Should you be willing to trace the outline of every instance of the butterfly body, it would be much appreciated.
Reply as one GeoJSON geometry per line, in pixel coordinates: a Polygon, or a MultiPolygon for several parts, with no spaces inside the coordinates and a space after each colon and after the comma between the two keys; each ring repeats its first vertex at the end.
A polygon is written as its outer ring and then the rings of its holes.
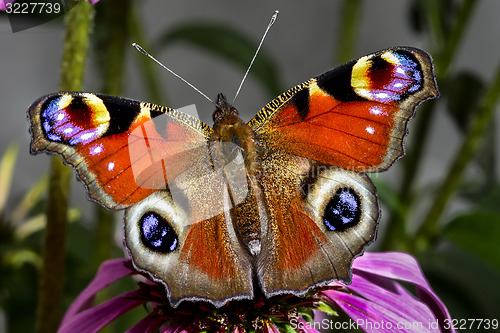
{"type": "MultiPolygon", "coordinates": [[[[260,192],[257,185],[259,181],[260,161],[260,157],[255,144],[255,134],[251,128],[238,117],[238,111],[231,105],[227,101],[224,95],[218,94],[216,101],[217,108],[213,116],[214,120],[213,133],[211,137],[211,142],[220,142],[229,143],[229,145],[220,146],[219,151],[214,150],[214,154],[217,154],[223,158],[226,156],[230,158],[236,152],[241,152],[241,157],[245,167],[246,184],[243,185],[244,188],[251,189],[246,208],[244,212],[239,209],[235,210],[240,216],[233,216],[232,219],[239,239],[248,249],[251,255],[254,256],[260,252],[260,220],[254,205],[258,199],[254,196],[260,192]]],[[[224,161],[221,165],[228,165],[224,161]]],[[[229,193],[230,198],[234,196],[229,193]]],[[[226,176],[231,178],[231,174],[226,176]]],[[[232,191],[229,187],[228,192],[232,191]]]]}
{"type": "Polygon", "coordinates": [[[350,283],[352,262],[375,237],[379,213],[376,190],[365,172],[384,171],[403,154],[402,142],[409,119],[420,102],[438,95],[430,57],[425,52],[412,48],[392,48],[366,56],[313,78],[289,90],[268,104],[247,124],[241,120],[236,109],[221,95],[217,97],[213,129],[190,116],[169,108],[101,94],[62,92],[44,96],[29,107],[33,153],[44,151],[62,155],[66,163],[72,165],[87,188],[90,198],[110,209],[126,209],[124,221],[125,243],[135,267],[165,286],[170,301],[173,307],[186,300],[202,300],[220,306],[231,300],[253,298],[257,287],[267,297],[285,293],[304,295],[310,289],[337,280],[350,283]]]}

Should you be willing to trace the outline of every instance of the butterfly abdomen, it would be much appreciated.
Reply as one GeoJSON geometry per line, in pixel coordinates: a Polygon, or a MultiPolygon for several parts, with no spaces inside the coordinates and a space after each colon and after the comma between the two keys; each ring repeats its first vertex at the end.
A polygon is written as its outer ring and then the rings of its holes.
{"type": "Polygon", "coordinates": [[[234,208],[230,210],[231,219],[239,239],[251,255],[255,256],[260,253],[261,243],[260,220],[257,198],[259,190],[257,186],[260,168],[259,157],[255,144],[255,135],[253,129],[238,117],[238,112],[232,105],[228,103],[224,95],[218,94],[216,103],[217,107],[213,115],[214,125],[211,139],[212,153],[216,166],[221,167],[228,186],[228,192],[231,200],[242,197],[240,191],[245,190],[244,200],[240,202],[230,202],[234,208]],[[241,172],[245,173],[241,180],[241,172]]]}

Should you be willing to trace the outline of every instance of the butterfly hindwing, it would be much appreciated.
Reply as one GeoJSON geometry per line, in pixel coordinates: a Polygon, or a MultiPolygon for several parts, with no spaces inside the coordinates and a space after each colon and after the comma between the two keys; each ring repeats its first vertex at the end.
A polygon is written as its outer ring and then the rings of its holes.
{"type": "Polygon", "coordinates": [[[176,305],[184,299],[207,300],[219,306],[229,299],[240,298],[251,298],[253,293],[250,261],[236,238],[227,195],[223,192],[225,184],[212,159],[212,151],[218,148],[216,144],[208,145],[212,129],[194,118],[172,109],[107,95],[75,92],[61,92],[42,97],[29,108],[29,116],[31,125],[33,153],[44,151],[62,155],[66,163],[74,167],[80,180],[84,182],[88,190],[89,197],[110,209],[128,208],[125,214],[125,241],[135,267],[150,274],[153,279],[164,284],[172,304],[176,305]]]}
{"type": "MultiPolygon", "coordinates": [[[[32,140],[31,149],[33,153],[44,151],[62,155],[66,163],[74,167],[80,180],[85,183],[90,198],[111,209],[122,209],[141,201],[158,189],[166,186],[165,167],[163,160],[172,155],[205,144],[211,132],[211,128],[197,120],[175,110],[147,103],[107,95],[75,92],[61,92],[42,97],[29,108],[29,119],[31,124],[32,140]],[[141,181],[141,171],[147,168],[161,172],[149,172],[147,180],[141,181]],[[161,127],[153,119],[163,120],[161,127]]],[[[177,164],[171,164],[168,170],[171,174],[178,170],[188,168],[185,164],[188,160],[177,159],[177,164]]]]}
{"type": "Polygon", "coordinates": [[[398,158],[403,154],[402,140],[406,132],[407,121],[413,114],[415,107],[424,100],[438,96],[430,57],[423,51],[412,48],[392,48],[366,56],[325,73],[291,89],[265,106],[249,124],[255,130],[257,138],[270,149],[277,149],[296,155],[351,170],[372,172],[385,170],[398,158]]]}
{"type": "Polygon", "coordinates": [[[267,296],[285,293],[303,294],[313,287],[337,280],[350,283],[351,261],[361,253],[363,248],[374,239],[379,214],[377,199],[374,186],[365,174],[346,170],[340,168],[316,164],[296,156],[282,155],[264,162],[264,176],[261,182],[269,216],[262,232],[262,251],[258,259],[257,270],[262,288],[267,296]]]}
{"type": "Polygon", "coordinates": [[[193,224],[187,224],[189,217],[186,211],[174,201],[168,191],[160,190],[127,210],[125,216],[125,224],[126,244],[134,264],[139,270],[147,272],[154,280],[165,285],[172,305],[176,306],[184,299],[209,301],[217,306],[221,306],[229,299],[251,298],[253,294],[252,281],[252,270],[248,254],[240,246],[230,217],[227,210],[221,214],[193,224]]]}

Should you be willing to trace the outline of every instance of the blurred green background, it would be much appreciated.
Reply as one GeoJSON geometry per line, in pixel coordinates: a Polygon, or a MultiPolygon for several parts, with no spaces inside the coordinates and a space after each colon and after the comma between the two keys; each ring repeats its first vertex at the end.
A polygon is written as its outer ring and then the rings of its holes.
{"type": "MultiPolygon", "coordinates": [[[[280,13],[235,104],[244,120],[249,120],[266,103],[285,90],[344,62],[387,47],[405,45],[422,48],[433,55],[441,98],[421,105],[409,125],[409,135],[405,142],[407,155],[386,173],[372,175],[383,205],[377,241],[367,250],[374,251],[397,250],[414,254],[432,286],[448,307],[453,318],[500,318],[500,190],[498,98],[500,94],[500,19],[500,2],[493,0],[446,0],[432,1],[371,0],[240,2],[191,0],[175,3],[160,1],[102,0],[91,9],[95,12],[82,90],[108,93],[175,107],[195,104],[202,120],[210,124],[213,106],[192,90],[134,50],[129,44],[137,42],[212,98],[220,92],[233,96],[272,13],[278,8],[280,13]]],[[[43,265],[42,250],[46,216],[49,156],[29,156],[29,136],[25,110],[41,95],[59,90],[65,30],[64,17],[13,34],[7,14],[0,13],[0,73],[1,77],[0,166],[0,332],[29,332],[35,329],[39,282],[43,265]]],[[[112,215],[86,200],[84,188],[70,172],[71,179],[65,261],[62,304],[55,312],[57,318],[91,279],[100,263],[107,258],[124,256],[121,246],[121,213],[112,215]]],[[[145,313],[138,308],[127,319],[108,330],[120,332],[145,313]]]]}

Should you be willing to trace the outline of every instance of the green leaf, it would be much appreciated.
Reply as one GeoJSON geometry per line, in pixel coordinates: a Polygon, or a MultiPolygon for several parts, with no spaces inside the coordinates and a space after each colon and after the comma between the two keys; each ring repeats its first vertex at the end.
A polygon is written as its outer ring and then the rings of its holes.
{"type": "Polygon", "coordinates": [[[320,300],[319,305],[315,310],[317,310],[332,316],[338,316],[338,313],[327,303],[323,301],[321,301],[320,300]]]}
{"type": "Polygon", "coordinates": [[[495,213],[500,215],[500,184],[496,183],[491,188],[489,191],[479,197],[479,200],[475,200],[476,205],[478,210],[483,211],[495,213]]]}
{"type": "Polygon", "coordinates": [[[7,149],[2,158],[0,162],[0,213],[3,212],[9,195],[11,182],[13,178],[14,168],[18,153],[19,149],[16,145],[10,145],[7,149]]]}
{"type": "Polygon", "coordinates": [[[370,178],[374,184],[377,190],[377,195],[382,203],[386,205],[391,211],[391,212],[397,216],[399,220],[404,221],[406,218],[406,211],[405,204],[402,202],[401,197],[395,188],[391,186],[388,182],[379,177],[373,174],[370,178]]]}
{"type": "MultiPolygon", "coordinates": [[[[258,46],[258,41],[236,30],[232,27],[209,22],[191,22],[184,23],[168,30],[159,40],[156,45],[160,47],[167,47],[178,42],[182,42],[194,45],[214,54],[243,68],[242,74],[246,70],[258,46]]],[[[278,81],[278,67],[269,54],[263,49],[261,49],[249,73],[259,80],[267,90],[272,97],[276,96],[282,92],[280,83],[278,81]]]]}
{"type": "Polygon", "coordinates": [[[410,26],[415,32],[420,33],[430,32],[435,34],[438,30],[438,41],[440,40],[450,33],[454,20],[457,15],[458,6],[457,5],[457,0],[445,0],[439,1],[429,0],[425,1],[419,0],[413,0],[410,5],[408,15],[409,19],[408,21],[410,26]]]}
{"type": "Polygon", "coordinates": [[[302,318],[307,322],[313,322],[313,320],[314,320],[312,311],[298,311],[301,315],[302,318]]]}
{"type": "Polygon", "coordinates": [[[500,201],[500,183],[493,180],[487,184],[485,184],[472,177],[464,181],[460,189],[460,198],[467,200],[468,204],[473,205],[473,210],[476,211],[487,212],[500,215],[500,205],[498,204],[500,201]]]}
{"type": "Polygon", "coordinates": [[[278,326],[281,329],[285,331],[283,332],[290,333],[297,333],[297,330],[291,327],[291,325],[287,324],[282,324],[278,326]]]}
{"type": "Polygon", "coordinates": [[[12,223],[15,225],[20,226],[28,217],[31,211],[34,210],[35,206],[41,202],[47,191],[48,183],[48,176],[43,176],[25,193],[20,201],[16,206],[11,216],[12,223]]]}
{"type": "MultiPolygon", "coordinates": [[[[473,117],[478,108],[482,96],[485,90],[485,83],[475,74],[467,72],[462,72],[447,79],[443,85],[443,89],[446,93],[447,111],[462,133],[466,133],[473,117]]],[[[493,121],[485,131],[481,147],[474,157],[486,176],[481,180],[483,184],[479,187],[479,191],[482,191],[494,182],[496,177],[496,128],[493,121]]]]}
{"type": "Polygon", "coordinates": [[[14,249],[10,251],[5,252],[2,257],[3,264],[10,266],[14,269],[20,269],[24,265],[32,265],[38,269],[42,266],[42,260],[40,254],[36,252],[29,249],[24,249],[14,249]]]}
{"type": "Polygon", "coordinates": [[[450,312],[452,318],[497,318],[500,307],[500,289],[497,282],[500,281],[500,273],[492,267],[476,256],[453,244],[444,241],[439,248],[424,253],[418,258],[425,275],[434,290],[447,307],[450,312]]]}
{"type": "Polygon", "coordinates": [[[494,267],[500,272],[500,247],[498,243],[500,239],[500,216],[495,214],[480,212],[476,212],[456,217],[450,222],[446,226],[443,230],[443,236],[456,244],[481,258],[494,267]]]}
{"type": "MultiPolygon", "coordinates": [[[[26,238],[46,228],[47,220],[45,214],[38,214],[25,220],[15,228],[14,234],[14,238],[19,241],[21,241],[26,238]]],[[[74,208],[69,208],[68,213],[68,222],[72,223],[81,217],[81,213],[78,209],[74,208]]]]}
{"type": "MultiPolygon", "coordinates": [[[[482,96],[485,90],[485,83],[475,74],[467,72],[461,72],[444,80],[443,89],[446,93],[447,111],[459,129],[464,134],[467,132],[472,119],[477,111],[482,96]]],[[[496,128],[493,121],[485,131],[481,147],[474,157],[478,163],[485,175],[481,182],[478,190],[482,191],[494,182],[496,177],[496,128]]]]}
{"type": "Polygon", "coordinates": [[[446,92],[447,111],[462,132],[467,130],[474,112],[476,111],[485,88],[484,82],[476,75],[468,72],[463,72],[449,77],[444,83],[443,88],[446,92]]]}
{"type": "Polygon", "coordinates": [[[410,5],[409,7],[409,11],[408,13],[410,26],[413,30],[414,31],[419,33],[423,33],[425,29],[425,13],[423,5],[421,1],[417,1],[413,0],[410,5]]]}

